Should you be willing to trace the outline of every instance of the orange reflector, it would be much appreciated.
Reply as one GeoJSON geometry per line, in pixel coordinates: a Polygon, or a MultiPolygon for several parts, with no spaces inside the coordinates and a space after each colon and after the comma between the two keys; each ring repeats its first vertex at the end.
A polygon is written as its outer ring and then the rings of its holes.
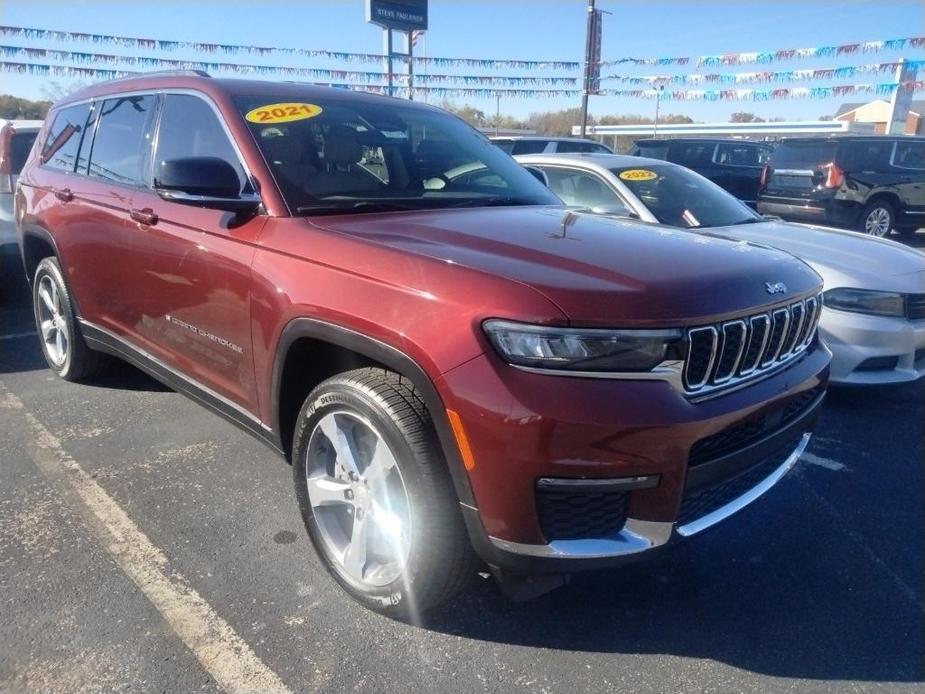
{"type": "Polygon", "coordinates": [[[460,417],[455,411],[447,409],[447,414],[463,460],[464,466],[467,470],[472,470],[475,466],[475,461],[466,435],[460,417]]]}

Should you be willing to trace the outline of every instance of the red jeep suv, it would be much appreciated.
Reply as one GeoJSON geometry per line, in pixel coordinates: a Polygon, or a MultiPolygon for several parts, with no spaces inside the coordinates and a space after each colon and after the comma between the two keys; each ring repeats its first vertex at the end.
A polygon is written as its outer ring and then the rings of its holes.
{"type": "Polygon", "coordinates": [[[433,107],[378,96],[300,84],[212,79],[199,73],[146,75],[92,86],[53,107],[21,176],[16,200],[22,257],[34,291],[35,317],[47,365],[65,380],[83,379],[102,367],[104,353],[125,359],[242,427],[290,460],[305,526],[326,568],[351,595],[379,612],[407,615],[440,602],[472,576],[481,558],[511,595],[525,597],[553,587],[575,570],[608,566],[710,527],[746,505],[775,484],[799,459],[824,393],[829,354],[816,335],[821,282],[811,269],[791,256],[770,249],[570,212],[534,177],[462,120],[433,107]]]}

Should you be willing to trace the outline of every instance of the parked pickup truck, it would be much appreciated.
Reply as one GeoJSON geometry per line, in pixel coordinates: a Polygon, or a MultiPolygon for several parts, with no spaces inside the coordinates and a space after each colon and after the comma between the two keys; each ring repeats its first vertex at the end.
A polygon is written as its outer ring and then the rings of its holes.
{"type": "Polygon", "coordinates": [[[752,245],[683,234],[659,235],[642,224],[573,213],[516,161],[461,120],[429,105],[300,84],[212,79],[202,74],[153,74],[90,86],[53,106],[21,175],[17,202],[21,255],[33,288],[36,324],[48,367],[66,380],[89,378],[111,354],[127,360],[245,429],[291,462],[297,497],[308,533],[325,567],[349,594],[375,610],[403,617],[443,601],[486,564],[510,594],[523,598],[554,587],[573,571],[610,566],[697,533],[726,518],[768,490],[795,464],[805,447],[826,385],[830,354],[817,338],[821,283],[817,273],[790,255],[752,245]],[[466,175],[446,175],[474,163],[466,175]]]}

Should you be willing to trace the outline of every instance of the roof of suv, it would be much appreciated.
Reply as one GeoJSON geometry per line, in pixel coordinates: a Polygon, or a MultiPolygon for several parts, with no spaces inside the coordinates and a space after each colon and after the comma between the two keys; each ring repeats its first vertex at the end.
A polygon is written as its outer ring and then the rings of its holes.
{"type": "Polygon", "coordinates": [[[73,93],[55,104],[56,108],[62,105],[117,93],[162,89],[192,89],[212,95],[235,96],[252,96],[271,95],[284,98],[288,97],[302,99],[316,97],[361,102],[373,102],[380,103],[384,100],[399,102],[404,106],[430,110],[439,110],[433,106],[371,93],[321,86],[309,83],[235,79],[217,79],[191,72],[159,72],[134,76],[98,83],[73,93]]]}
{"type": "Polygon", "coordinates": [[[797,137],[783,138],[779,144],[798,144],[802,143],[809,144],[836,141],[871,141],[894,140],[917,141],[925,142],[925,136],[909,135],[894,135],[878,134],[868,135],[846,134],[833,134],[826,136],[804,137],[797,137]]]}
{"type": "Polygon", "coordinates": [[[738,138],[695,137],[683,138],[678,138],[672,137],[664,139],[640,139],[634,141],[636,145],[666,145],[670,143],[722,143],[739,144],[762,145],[766,146],[772,143],[761,141],[755,141],[738,138]]]}
{"type": "Polygon", "coordinates": [[[596,144],[602,144],[594,140],[586,138],[580,138],[560,136],[526,135],[516,135],[514,136],[490,136],[489,139],[493,141],[502,140],[532,141],[559,142],[584,142],[596,144]]]}

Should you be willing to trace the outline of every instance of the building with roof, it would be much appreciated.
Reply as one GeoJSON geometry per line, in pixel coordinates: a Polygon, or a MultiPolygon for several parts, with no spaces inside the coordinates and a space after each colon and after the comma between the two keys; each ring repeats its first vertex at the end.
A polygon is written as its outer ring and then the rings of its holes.
{"type": "MultiPolygon", "coordinates": [[[[855,123],[865,123],[872,124],[876,133],[885,133],[890,116],[890,101],[879,99],[865,103],[844,103],[833,116],[836,121],[855,123]]],[[[925,135],[925,120],[922,116],[925,112],[925,100],[913,100],[910,105],[910,110],[906,122],[905,134],[925,135]]]]}

